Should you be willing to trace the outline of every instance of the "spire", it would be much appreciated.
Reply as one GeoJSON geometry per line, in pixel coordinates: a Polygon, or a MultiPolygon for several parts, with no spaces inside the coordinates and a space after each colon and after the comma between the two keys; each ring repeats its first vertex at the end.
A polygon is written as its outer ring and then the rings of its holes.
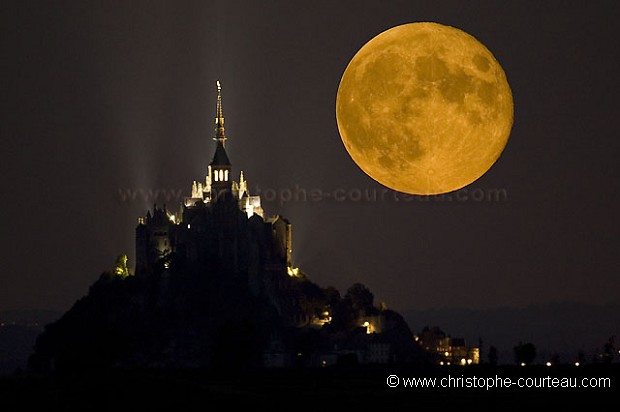
{"type": "Polygon", "coordinates": [[[221,85],[218,79],[216,83],[218,92],[217,99],[217,105],[215,123],[216,124],[215,131],[215,135],[214,140],[218,141],[224,145],[226,139],[224,125],[224,119],[222,107],[221,85]]]}
{"type": "Polygon", "coordinates": [[[224,127],[224,119],[222,107],[221,86],[220,82],[217,81],[218,96],[217,97],[217,105],[215,123],[216,124],[215,131],[215,137],[213,138],[216,142],[216,150],[211,165],[214,166],[230,166],[230,162],[224,148],[226,139],[224,127]]]}

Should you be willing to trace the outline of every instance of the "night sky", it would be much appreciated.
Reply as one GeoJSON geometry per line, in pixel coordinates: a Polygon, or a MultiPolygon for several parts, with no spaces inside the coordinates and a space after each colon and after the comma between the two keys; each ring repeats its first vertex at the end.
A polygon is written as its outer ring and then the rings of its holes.
{"type": "Polygon", "coordinates": [[[0,2],[1,94],[2,105],[1,134],[2,220],[0,286],[0,309],[68,309],[122,252],[133,262],[136,219],[156,202],[175,210],[179,201],[145,198],[141,194],[164,189],[189,195],[192,180],[203,179],[214,150],[213,136],[217,80],[222,81],[228,152],[236,174],[242,169],[254,195],[260,189],[267,214],[282,214],[293,223],[294,262],[321,286],[333,285],[343,293],[354,281],[367,285],[378,300],[397,310],[444,308],[489,308],[571,301],[596,304],[620,303],[618,190],[620,58],[620,7],[617,2],[487,1],[128,1],[93,2],[4,1],[0,2]],[[336,92],[345,67],[358,49],[374,36],[394,26],[415,21],[432,21],[461,28],[485,44],[504,68],[514,96],[515,120],[508,145],[494,167],[466,189],[477,199],[415,198],[401,202],[357,167],[342,145],[335,118],[336,92]],[[303,199],[302,190],[352,194],[345,201],[303,199]],[[124,200],[119,190],[141,190],[134,200],[124,200]],[[479,199],[499,189],[507,194],[506,199],[479,199]],[[377,191],[377,199],[357,200],[356,194],[377,191]],[[294,197],[285,203],[289,189],[294,197]]]}

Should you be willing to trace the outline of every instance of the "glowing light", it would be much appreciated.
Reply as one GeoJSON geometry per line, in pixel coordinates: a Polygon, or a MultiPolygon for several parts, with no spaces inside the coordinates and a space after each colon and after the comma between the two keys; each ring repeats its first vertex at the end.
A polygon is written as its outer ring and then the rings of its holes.
{"type": "Polygon", "coordinates": [[[168,269],[170,267],[170,263],[169,262],[165,262],[164,264],[164,268],[168,269]]]}
{"type": "Polygon", "coordinates": [[[448,357],[450,354],[447,350],[445,353],[444,351],[444,356],[448,357]]]}
{"type": "Polygon", "coordinates": [[[546,361],[546,366],[548,367],[552,366],[552,363],[548,361],[547,363],[546,361]]]}
{"type": "Polygon", "coordinates": [[[187,228],[190,229],[191,228],[191,224],[188,223],[187,228]]]}
{"type": "Polygon", "coordinates": [[[574,365],[578,367],[579,365],[580,367],[580,362],[575,362],[575,364],[574,365]]]}
{"type": "Polygon", "coordinates": [[[442,366],[444,365],[444,362],[442,361],[441,360],[439,364],[442,366]]]}
{"type": "Polygon", "coordinates": [[[365,321],[361,326],[366,328],[366,334],[371,334],[373,332],[373,328],[369,321],[365,321]]]}
{"type": "Polygon", "coordinates": [[[467,361],[465,358],[462,358],[460,362],[462,366],[463,365],[466,365],[467,361]]]}
{"type": "Polygon", "coordinates": [[[467,364],[470,365],[472,364],[473,360],[471,359],[467,359],[467,364]]]}
{"type": "Polygon", "coordinates": [[[326,310],[322,312],[322,316],[319,318],[315,318],[312,323],[316,325],[322,326],[326,324],[331,323],[332,319],[332,318],[329,311],[326,310]]]}
{"type": "Polygon", "coordinates": [[[526,366],[526,363],[522,362],[521,361],[520,366],[526,366]]]}
{"type": "Polygon", "coordinates": [[[302,278],[303,276],[300,272],[299,268],[287,267],[287,272],[290,277],[302,278]]]}
{"type": "Polygon", "coordinates": [[[330,316],[326,316],[328,317],[320,318],[316,318],[318,317],[313,318],[313,319],[311,323],[314,325],[318,326],[322,326],[326,324],[328,324],[332,321],[332,317],[330,316]]]}
{"type": "Polygon", "coordinates": [[[327,362],[326,360],[322,360],[321,362],[321,366],[323,367],[327,366],[327,362]]]}
{"type": "Polygon", "coordinates": [[[125,278],[130,275],[129,268],[128,270],[127,263],[128,259],[126,255],[119,255],[115,263],[115,266],[113,271],[114,275],[118,276],[122,278],[125,278]]]}

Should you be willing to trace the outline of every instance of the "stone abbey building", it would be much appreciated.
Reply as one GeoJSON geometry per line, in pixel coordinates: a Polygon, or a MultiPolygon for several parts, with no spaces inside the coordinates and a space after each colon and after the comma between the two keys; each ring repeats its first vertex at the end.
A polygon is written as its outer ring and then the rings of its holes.
{"type": "Polygon", "coordinates": [[[239,181],[233,181],[234,172],[225,147],[227,138],[225,132],[221,88],[219,81],[218,88],[214,134],[215,150],[204,179],[192,183],[191,197],[186,197],[178,209],[174,212],[165,207],[154,206],[153,211],[138,219],[136,231],[136,277],[146,277],[179,264],[194,272],[203,272],[211,275],[224,274],[235,277],[242,281],[247,281],[253,293],[257,294],[268,291],[270,284],[279,277],[293,276],[298,272],[291,264],[292,239],[291,234],[291,224],[281,216],[265,216],[260,197],[251,195],[242,170],[239,175],[239,181]]]}

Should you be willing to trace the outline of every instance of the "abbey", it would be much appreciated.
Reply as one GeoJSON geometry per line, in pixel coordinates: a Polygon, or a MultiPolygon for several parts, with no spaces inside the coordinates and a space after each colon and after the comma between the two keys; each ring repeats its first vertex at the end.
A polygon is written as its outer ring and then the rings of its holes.
{"type": "Polygon", "coordinates": [[[285,276],[295,274],[291,264],[292,239],[291,234],[291,224],[281,216],[265,216],[260,197],[250,195],[242,170],[238,182],[233,180],[234,172],[225,147],[227,138],[225,132],[221,87],[218,80],[214,136],[215,150],[204,179],[192,183],[191,196],[185,198],[177,211],[155,205],[152,212],[148,211],[145,217],[139,217],[136,232],[136,276],[144,278],[176,266],[209,276],[232,276],[248,282],[254,294],[259,294],[266,286],[264,277],[285,276]]]}
{"type": "Polygon", "coordinates": [[[345,362],[378,363],[413,361],[421,356],[412,334],[402,316],[382,305],[375,307],[373,294],[363,284],[355,283],[343,295],[334,287],[321,288],[291,262],[292,243],[291,224],[282,216],[267,216],[262,208],[260,197],[251,195],[242,171],[237,182],[227,151],[221,88],[218,81],[214,138],[215,150],[204,177],[192,183],[191,195],[185,198],[175,211],[156,205],[137,221],[136,233],[136,265],[133,277],[127,266],[127,256],[120,256],[113,271],[104,273],[61,319],[48,326],[38,339],[30,363],[31,369],[40,371],[119,367],[126,368],[176,368],[250,366],[325,366],[345,362]]]}

